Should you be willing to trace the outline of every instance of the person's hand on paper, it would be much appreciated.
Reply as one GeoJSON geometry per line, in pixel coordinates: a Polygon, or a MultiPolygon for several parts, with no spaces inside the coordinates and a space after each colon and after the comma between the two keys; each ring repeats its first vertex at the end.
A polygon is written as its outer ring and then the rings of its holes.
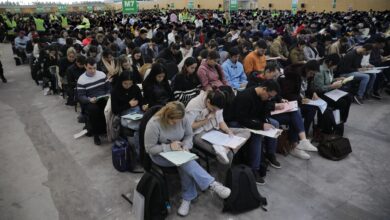
{"type": "Polygon", "coordinates": [[[133,98],[133,99],[130,100],[129,105],[132,107],[134,107],[138,105],[138,100],[137,100],[133,98]]]}
{"type": "Polygon", "coordinates": [[[96,103],[97,100],[96,97],[91,97],[93,98],[89,98],[89,101],[92,103],[96,103]]]}
{"type": "Polygon", "coordinates": [[[173,141],[170,145],[171,150],[174,151],[179,151],[183,150],[182,145],[183,144],[179,141],[173,141]]]}
{"type": "Polygon", "coordinates": [[[312,100],[318,100],[319,99],[318,95],[314,92],[312,98],[312,100]]]}
{"type": "Polygon", "coordinates": [[[229,129],[227,133],[229,136],[229,137],[233,137],[234,135],[234,133],[229,129]]]}
{"type": "Polygon", "coordinates": [[[264,123],[263,126],[263,130],[267,131],[268,130],[272,129],[275,127],[273,125],[268,123],[264,123]]]}
{"type": "Polygon", "coordinates": [[[276,103],[275,106],[275,110],[283,110],[285,107],[285,103],[276,103]]]}
{"type": "Polygon", "coordinates": [[[307,98],[303,98],[302,100],[302,104],[308,104],[310,101],[311,100],[307,98]]]}
{"type": "Polygon", "coordinates": [[[281,102],[283,103],[287,103],[290,102],[286,99],[281,99],[281,102]]]}
{"type": "Polygon", "coordinates": [[[342,81],[340,80],[341,81],[336,81],[332,83],[330,87],[333,89],[337,89],[342,87],[342,81]]]}

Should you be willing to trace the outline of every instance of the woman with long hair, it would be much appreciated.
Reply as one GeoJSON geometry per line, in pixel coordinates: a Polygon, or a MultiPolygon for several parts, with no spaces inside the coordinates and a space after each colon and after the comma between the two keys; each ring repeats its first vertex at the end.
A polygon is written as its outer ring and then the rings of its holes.
{"type": "MultiPolygon", "coordinates": [[[[146,126],[144,138],[145,142],[145,149],[153,162],[162,167],[173,167],[175,165],[160,155],[161,152],[180,151],[189,151],[193,146],[193,135],[191,125],[191,123],[185,114],[185,106],[181,103],[176,101],[174,102],[170,102],[159,110],[149,121],[146,126]]],[[[177,167],[181,181],[182,195],[182,202],[178,210],[178,214],[182,216],[188,215],[189,213],[191,201],[197,197],[197,186],[203,191],[209,189],[217,194],[220,198],[225,199],[230,196],[231,190],[215,180],[211,175],[200,166],[196,160],[192,160],[177,167]]]]}
{"type": "Polygon", "coordinates": [[[164,105],[168,102],[173,100],[173,94],[170,87],[167,77],[166,70],[162,65],[158,63],[154,63],[151,68],[151,71],[142,84],[142,86],[144,93],[145,103],[149,104],[149,108],[156,105],[164,105]]]}
{"type": "Polygon", "coordinates": [[[193,98],[197,96],[200,92],[201,87],[199,79],[196,73],[197,65],[198,67],[197,61],[196,59],[192,57],[188,57],[185,61],[183,66],[181,72],[175,76],[172,82],[172,87],[174,95],[175,100],[177,100],[181,102],[185,105],[193,98]]]}

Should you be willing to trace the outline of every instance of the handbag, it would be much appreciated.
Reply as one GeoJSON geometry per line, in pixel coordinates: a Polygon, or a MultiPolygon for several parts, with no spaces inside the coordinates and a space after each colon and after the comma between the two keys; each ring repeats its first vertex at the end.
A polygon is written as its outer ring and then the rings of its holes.
{"type": "Polygon", "coordinates": [[[325,136],[323,140],[320,143],[318,147],[318,151],[321,156],[325,158],[330,160],[337,161],[341,160],[348,156],[352,151],[352,150],[349,139],[336,135],[328,135],[330,136],[325,136]]]}

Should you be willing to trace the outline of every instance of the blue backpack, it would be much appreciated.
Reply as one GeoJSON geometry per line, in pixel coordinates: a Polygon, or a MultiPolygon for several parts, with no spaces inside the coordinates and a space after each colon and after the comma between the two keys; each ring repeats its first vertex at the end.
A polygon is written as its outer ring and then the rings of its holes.
{"type": "Polygon", "coordinates": [[[115,140],[113,145],[112,148],[112,159],[113,165],[115,169],[121,172],[127,172],[125,171],[134,172],[137,162],[137,155],[134,147],[130,145],[127,139],[120,137],[115,140]]]}

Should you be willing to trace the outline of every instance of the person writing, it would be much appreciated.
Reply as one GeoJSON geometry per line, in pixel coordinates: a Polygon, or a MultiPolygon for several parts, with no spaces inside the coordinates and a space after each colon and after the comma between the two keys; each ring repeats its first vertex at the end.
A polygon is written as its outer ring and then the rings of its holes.
{"type": "MultiPolygon", "coordinates": [[[[149,121],[146,126],[144,139],[145,141],[145,149],[153,162],[162,167],[173,167],[174,165],[163,157],[158,154],[162,152],[190,150],[193,146],[193,135],[191,123],[185,114],[185,108],[183,104],[177,101],[173,101],[168,103],[157,112],[149,121]]],[[[178,167],[177,167],[181,181],[182,195],[182,202],[178,210],[178,215],[185,216],[189,214],[191,201],[197,197],[197,186],[203,191],[209,189],[217,194],[221,199],[225,199],[230,196],[231,190],[218,182],[198,164],[194,159],[178,167]]]]}

